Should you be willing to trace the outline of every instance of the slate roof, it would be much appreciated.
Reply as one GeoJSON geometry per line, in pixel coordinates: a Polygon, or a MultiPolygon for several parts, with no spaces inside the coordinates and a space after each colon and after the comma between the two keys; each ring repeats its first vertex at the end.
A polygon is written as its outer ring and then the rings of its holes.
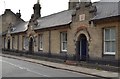
{"type": "MultiPolygon", "coordinates": [[[[76,11],[74,10],[64,10],[66,11],[59,12],[54,14],[39,18],[37,21],[38,21],[38,26],[37,26],[33,29],[36,29],[34,30],[47,28],[54,27],[59,27],[59,26],[68,24],[72,22],[72,14],[76,11]]],[[[95,20],[104,18],[116,16],[120,15],[120,10],[119,12],[120,6],[120,1],[119,3],[117,2],[97,2],[92,4],[94,5],[92,6],[96,6],[97,7],[97,11],[96,15],[90,20],[95,20]]],[[[27,26],[29,22],[24,22],[17,24],[11,33],[14,33],[23,32],[27,30],[27,26]]]]}
{"type": "MultiPolygon", "coordinates": [[[[47,16],[40,18],[36,21],[38,21],[38,26],[37,26],[34,28],[35,30],[40,29],[52,27],[61,26],[59,25],[64,25],[68,24],[72,22],[72,14],[74,10],[66,10],[61,12],[60,12],[47,16]]],[[[29,22],[22,22],[20,23],[15,25],[12,29],[11,33],[17,33],[26,31],[28,27],[27,26],[29,22]]]]}
{"type": "Polygon", "coordinates": [[[22,22],[18,24],[16,24],[16,25],[12,27],[11,32],[12,33],[17,33],[26,31],[28,27],[28,22],[22,22]]]}
{"type": "Polygon", "coordinates": [[[34,28],[36,29],[40,29],[52,27],[58,26],[57,27],[61,25],[65,25],[71,23],[72,21],[72,14],[74,10],[67,10],[57,13],[47,16],[43,17],[44,18],[40,18],[36,21],[38,21],[38,26],[34,28]]]}
{"type": "Polygon", "coordinates": [[[94,16],[92,20],[95,20],[105,18],[116,16],[120,15],[120,10],[119,12],[120,8],[120,2],[97,2],[93,4],[94,7],[95,5],[97,9],[96,16],[94,16]]]}

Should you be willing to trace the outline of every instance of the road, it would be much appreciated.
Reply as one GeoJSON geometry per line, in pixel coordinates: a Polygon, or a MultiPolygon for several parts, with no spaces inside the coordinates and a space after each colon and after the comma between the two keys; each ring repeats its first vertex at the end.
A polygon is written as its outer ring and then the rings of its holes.
{"type": "MultiPolygon", "coordinates": [[[[58,69],[56,69],[48,67],[38,64],[25,61],[15,59],[3,57],[0,56],[0,65],[1,63],[2,65],[2,73],[1,72],[0,75],[1,73],[3,78],[4,77],[85,77],[89,79],[89,78],[93,78],[93,76],[88,75],[80,73],[78,73],[70,71],[58,69]]],[[[98,78],[96,79],[100,79],[102,78],[98,78]]],[[[1,68],[1,65],[0,66],[1,68]]]]}

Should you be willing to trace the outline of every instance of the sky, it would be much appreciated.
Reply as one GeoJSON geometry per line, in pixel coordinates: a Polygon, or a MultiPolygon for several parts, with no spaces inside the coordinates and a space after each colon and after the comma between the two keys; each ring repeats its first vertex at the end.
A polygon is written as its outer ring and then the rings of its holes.
{"type": "MultiPolygon", "coordinates": [[[[5,9],[10,9],[15,13],[19,12],[19,8],[22,16],[20,17],[26,21],[28,21],[33,13],[33,6],[36,2],[37,4],[37,0],[0,0],[0,15],[4,13],[5,9]]],[[[39,0],[42,8],[41,9],[41,15],[44,16],[45,16],[55,13],[65,10],[69,9],[68,8],[68,4],[69,0],[39,0]]],[[[98,0],[90,0],[93,2],[100,1],[98,0]]]]}

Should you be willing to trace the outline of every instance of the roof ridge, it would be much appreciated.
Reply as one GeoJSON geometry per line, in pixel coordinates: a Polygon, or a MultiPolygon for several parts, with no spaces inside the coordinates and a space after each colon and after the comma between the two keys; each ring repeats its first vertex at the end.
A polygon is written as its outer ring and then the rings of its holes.
{"type": "MultiPolygon", "coordinates": [[[[5,9],[4,13],[1,15],[0,16],[1,16],[5,15],[5,11],[7,10],[12,13],[15,17],[17,17],[16,13],[14,13],[11,9],[5,9]]],[[[21,17],[19,18],[20,20],[25,22],[21,17]]]]}
{"type": "Polygon", "coordinates": [[[73,11],[71,10],[62,10],[64,11],[57,12],[46,16],[38,18],[39,19],[45,18],[48,17],[59,14],[66,11],[73,11]]]}

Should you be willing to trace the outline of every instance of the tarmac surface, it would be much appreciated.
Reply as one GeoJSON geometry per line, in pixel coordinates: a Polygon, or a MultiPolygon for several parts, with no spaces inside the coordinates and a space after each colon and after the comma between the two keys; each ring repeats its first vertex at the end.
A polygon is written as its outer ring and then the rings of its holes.
{"type": "Polygon", "coordinates": [[[70,71],[57,69],[52,68],[40,65],[41,64],[37,64],[25,61],[14,59],[3,57],[2,56],[2,60],[0,60],[1,63],[2,61],[2,76],[5,77],[93,77],[95,76],[85,75],[87,74],[82,74],[70,71]]]}
{"type": "Polygon", "coordinates": [[[32,59],[22,57],[18,57],[9,55],[3,55],[2,60],[0,60],[0,64],[2,61],[2,76],[5,77],[74,77],[80,79],[95,79],[93,78],[97,79],[101,79],[110,78],[110,77],[115,79],[119,79],[118,78],[114,78],[114,77],[118,77],[118,73],[112,72],[102,71],[94,69],[89,69],[81,67],[78,67],[72,66],[56,63],[45,61],[43,61],[32,59]]]}

